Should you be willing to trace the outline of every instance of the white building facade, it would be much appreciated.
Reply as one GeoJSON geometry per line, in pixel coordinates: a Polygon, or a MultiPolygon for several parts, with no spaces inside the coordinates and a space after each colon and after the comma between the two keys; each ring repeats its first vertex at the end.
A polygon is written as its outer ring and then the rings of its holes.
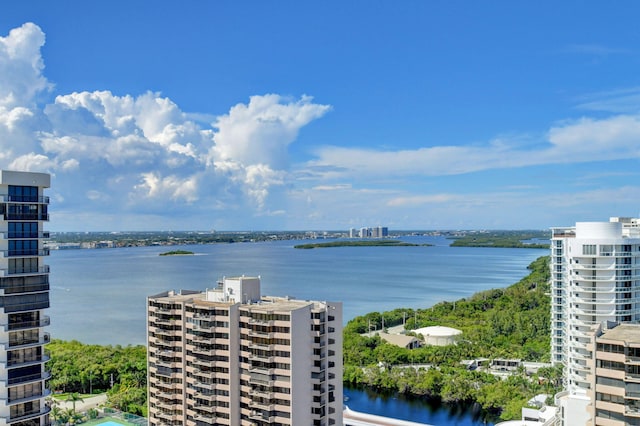
{"type": "Polygon", "coordinates": [[[565,365],[565,387],[571,392],[581,389],[589,389],[588,363],[592,353],[586,348],[590,341],[590,330],[592,326],[606,321],[619,323],[628,322],[638,322],[640,318],[640,230],[637,219],[624,218],[611,218],[610,222],[578,222],[574,228],[552,228],[551,286],[552,296],[552,363],[565,365]]]}
{"type": "Polygon", "coordinates": [[[0,171],[0,425],[25,426],[42,426],[50,424],[49,415],[50,408],[45,404],[45,399],[50,393],[45,384],[50,375],[45,370],[45,363],[48,359],[43,347],[49,342],[49,334],[43,330],[49,325],[49,318],[45,313],[49,306],[49,268],[43,261],[49,253],[43,246],[43,241],[49,234],[42,228],[48,220],[48,197],[44,196],[44,189],[50,186],[49,174],[8,171],[0,171]]]}

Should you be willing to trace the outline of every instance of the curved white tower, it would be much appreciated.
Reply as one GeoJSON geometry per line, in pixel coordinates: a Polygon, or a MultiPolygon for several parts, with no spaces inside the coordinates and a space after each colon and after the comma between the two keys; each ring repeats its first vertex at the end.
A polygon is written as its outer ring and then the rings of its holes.
{"type": "Polygon", "coordinates": [[[588,362],[592,355],[586,346],[590,341],[590,327],[605,322],[638,322],[640,318],[640,232],[637,219],[621,218],[611,218],[610,222],[580,222],[569,228],[553,228],[551,247],[552,303],[552,363],[565,366],[565,386],[570,393],[590,389],[588,376],[590,372],[588,362]]]}

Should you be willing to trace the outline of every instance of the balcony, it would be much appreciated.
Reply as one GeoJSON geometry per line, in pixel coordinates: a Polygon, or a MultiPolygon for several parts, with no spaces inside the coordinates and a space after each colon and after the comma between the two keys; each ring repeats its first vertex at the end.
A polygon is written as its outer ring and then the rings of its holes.
{"type": "Polygon", "coordinates": [[[164,390],[165,392],[163,393],[169,393],[167,391],[173,391],[179,389],[182,385],[180,384],[161,381],[155,381],[151,386],[160,389],[164,390]]]}
{"type": "Polygon", "coordinates": [[[257,361],[266,362],[270,363],[275,362],[275,357],[271,355],[252,354],[248,357],[250,361],[257,361]]]}
{"type": "Polygon", "coordinates": [[[215,390],[216,388],[216,384],[214,383],[208,383],[197,380],[195,384],[198,388],[209,390],[215,390]]]}
{"type": "Polygon", "coordinates": [[[48,265],[46,265],[41,267],[30,270],[3,269],[0,269],[0,277],[17,276],[27,276],[47,274],[49,273],[50,269],[48,265]]]}
{"type": "Polygon", "coordinates": [[[229,351],[227,350],[218,349],[210,348],[199,346],[193,346],[192,351],[193,355],[210,356],[229,356],[229,351]]]}
{"type": "Polygon", "coordinates": [[[42,213],[4,213],[4,220],[31,221],[35,220],[42,221],[49,221],[49,215],[42,213]]]}
{"type": "Polygon", "coordinates": [[[267,413],[263,413],[262,411],[252,410],[249,416],[250,420],[251,419],[263,422],[273,423],[277,420],[275,416],[271,416],[267,413]]]}
{"type": "Polygon", "coordinates": [[[155,417],[156,419],[165,420],[163,421],[170,423],[168,424],[173,424],[173,422],[180,420],[181,415],[178,415],[171,412],[164,412],[160,411],[155,413],[155,417]]]}
{"type": "Polygon", "coordinates": [[[259,397],[267,399],[269,399],[273,398],[274,394],[274,392],[270,390],[257,389],[255,388],[250,391],[250,395],[252,396],[259,397]]]}
{"type": "Polygon", "coordinates": [[[263,376],[254,376],[252,375],[249,379],[249,384],[252,385],[258,385],[256,386],[263,385],[271,385],[272,381],[268,377],[266,378],[263,376]]]}
{"type": "Polygon", "coordinates": [[[275,345],[273,344],[265,344],[261,343],[251,342],[249,345],[249,349],[270,351],[275,349],[275,345]]]}
{"type": "Polygon", "coordinates": [[[251,373],[259,374],[264,375],[269,375],[274,374],[274,368],[260,367],[256,366],[252,366],[247,370],[251,373]]]}
{"type": "Polygon", "coordinates": [[[28,203],[49,204],[50,200],[49,196],[25,195],[18,195],[0,194],[0,202],[11,203],[28,203]]]}
{"type": "Polygon", "coordinates": [[[600,252],[600,256],[607,257],[629,257],[633,256],[633,252],[627,251],[609,251],[605,252],[600,252]]]}
{"type": "Polygon", "coordinates": [[[625,414],[626,416],[635,417],[640,417],[640,406],[632,406],[629,405],[625,406],[625,414]]]}
{"type": "Polygon", "coordinates": [[[275,325],[275,320],[264,320],[253,318],[252,317],[249,321],[249,324],[256,325],[268,326],[272,326],[275,325]]]}
{"type": "Polygon", "coordinates": [[[0,366],[2,366],[7,369],[19,368],[34,365],[42,364],[48,362],[51,358],[47,355],[43,355],[38,359],[13,360],[12,361],[0,362],[0,366]]]}
{"type": "Polygon", "coordinates": [[[8,342],[0,343],[0,347],[4,350],[8,350],[19,349],[44,345],[49,343],[50,339],[50,334],[47,332],[43,332],[41,336],[37,339],[31,339],[11,340],[8,342]]]}
{"type": "Polygon", "coordinates": [[[45,327],[50,325],[50,317],[45,315],[42,319],[34,321],[17,322],[6,324],[0,324],[0,326],[5,332],[8,331],[20,330],[24,329],[45,327]]]}
{"type": "Polygon", "coordinates": [[[8,424],[25,421],[39,417],[47,415],[51,411],[51,407],[45,406],[40,409],[24,413],[18,416],[8,417],[0,417],[2,419],[8,424]]]}
{"type": "Polygon", "coordinates": [[[251,337],[267,338],[271,337],[273,333],[272,332],[253,330],[249,330],[248,334],[250,338],[251,337]]]}
{"type": "Polygon", "coordinates": [[[47,380],[51,378],[51,374],[48,372],[40,372],[42,373],[27,375],[13,378],[1,379],[0,378],[0,382],[5,386],[13,386],[19,384],[23,384],[40,381],[47,380]]]}
{"type": "Polygon", "coordinates": [[[158,359],[152,364],[154,364],[156,368],[162,368],[171,369],[180,368],[182,365],[182,361],[178,359],[179,360],[174,360],[170,361],[166,360],[158,360],[158,359]]]}
{"type": "Polygon", "coordinates": [[[24,257],[28,257],[49,256],[51,251],[48,248],[44,249],[32,249],[10,250],[0,250],[0,257],[5,258],[24,257]]]}
{"type": "Polygon", "coordinates": [[[149,327],[149,332],[154,334],[156,336],[160,336],[173,337],[181,335],[182,331],[181,330],[169,329],[162,328],[155,326],[157,327],[155,327],[151,325],[149,327]]]}
{"type": "Polygon", "coordinates": [[[158,401],[160,402],[156,402],[155,406],[160,409],[166,410],[168,411],[173,409],[177,406],[182,406],[181,402],[163,401],[158,401]]]}
{"type": "Polygon", "coordinates": [[[5,239],[37,239],[50,238],[50,231],[34,232],[21,232],[9,231],[5,231],[0,233],[0,238],[5,239]]]}
{"type": "Polygon", "coordinates": [[[25,396],[23,396],[20,398],[16,398],[12,399],[8,398],[0,398],[0,401],[4,401],[8,405],[14,405],[37,400],[45,398],[51,395],[51,391],[48,389],[43,389],[42,393],[25,396]]]}
{"type": "Polygon", "coordinates": [[[270,403],[271,402],[266,402],[258,400],[252,400],[251,405],[255,408],[266,411],[271,411],[275,409],[275,405],[270,403]]]}
{"type": "Polygon", "coordinates": [[[186,324],[187,328],[196,331],[201,331],[209,333],[215,333],[216,329],[216,326],[209,322],[208,324],[207,322],[201,323],[197,323],[187,322],[186,324]]]}
{"type": "Polygon", "coordinates": [[[198,412],[198,411],[202,412],[203,411],[211,414],[217,411],[217,406],[209,404],[198,403],[193,406],[193,410],[198,412]]]}
{"type": "Polygon", "coordinates": [[[205,400],[206,401],[213,402],[217,401],[218,397],[217,395],[213,393],[209,393],[197,392],[195,396],[196,396],[197,399],[205,400]]]}

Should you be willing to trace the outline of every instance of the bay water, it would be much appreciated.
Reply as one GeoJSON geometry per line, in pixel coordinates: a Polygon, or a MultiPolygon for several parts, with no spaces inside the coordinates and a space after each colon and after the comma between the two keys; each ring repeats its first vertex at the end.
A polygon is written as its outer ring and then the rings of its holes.
{"type": "MultiPolygon", "coordinates": [[[[342,301],[345,322],[358,315],[402,308],[427,308],[441,301],[454,301],[485,289],[505,287],[516,282],[528,273],[526,268],[534,259],[548,254],[546,250],[528,249],[449,247],[450,240],[440,237],[404,237],[405,241],[420,244],[428,243],[433,246],[399,247],[340,247],[303,250],[292,246],[310,241],[283,241],[163,247],[159,246],[85,250],[54,250],[46,260],[51,268],[51,287],[50,330],[52,338],[95,344],[145,344],[146,297],[173,289],[203,290],[214,287],[223,276],[261,276],[262,294],[315,300],[342,301]],[[163,252],[180,249],[195,252],[194,256],[158,256],[163,252]]],[[[350,408],[367,412],[367,404],[379,405],[380,401],[354,390],[350,408]]],[[[470,418],[471,423],[449,422],[441,425],[483,425],[470,418]]]]}

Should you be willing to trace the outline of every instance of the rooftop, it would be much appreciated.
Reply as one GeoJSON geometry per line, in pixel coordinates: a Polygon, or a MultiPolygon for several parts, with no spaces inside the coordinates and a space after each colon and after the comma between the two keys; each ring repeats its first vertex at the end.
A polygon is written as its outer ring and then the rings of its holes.
{"type": "Polygon", "coordinates": [[[597,340],[611,340],[622,341],[628,344],[640,344],[640,324],[621,324],[613,328],[609,329],[604,332],[597,340]]]}

